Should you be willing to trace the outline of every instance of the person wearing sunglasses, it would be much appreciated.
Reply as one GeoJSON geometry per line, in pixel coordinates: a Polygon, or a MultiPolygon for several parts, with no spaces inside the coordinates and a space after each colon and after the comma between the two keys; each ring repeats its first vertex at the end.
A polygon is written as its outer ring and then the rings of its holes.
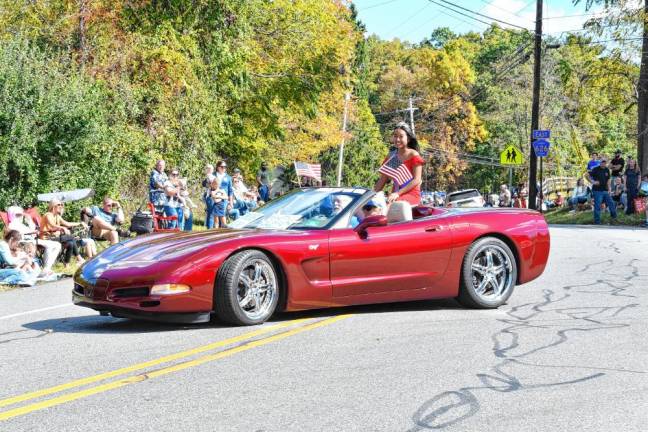
{"type": "Polygon", "coordinates": [[[54,199],[49,202],[48,211],[42,218],[42,224],[40,232],[40,238],[44,240],[55,240],[61,243],[64,255],[64,264],[67,268],[73,255],[79,265],[86,261],[81,257],[75,238],[71,234],[71,228],[81,225],[86,225],[82,222],[76,223],[69,222],[63,219],[62,215],[64,211],[64,206],[61,201],[54,199]]]}
{"type": "Polygon", "coordinates": [[[602,157],[599,165],[587,173],[588,178],[592,184],[592,190],[594,201],[594,206],[593,210],[594,216],[594,224],[601,224],[601,203],[604,202],[610,214],[612,220],[615,221],[617,216],[616,205],[610,195],[611,186],[610,182],[611,178],[611,174],[607,164],[607,157],[602,157]]]}
{"type": "Polygon", "coordinates": [[[234,208],[234,200],[233,181],[231,176],[227,172],[227,163],[223,160],[219,160],[216,166],[217,170],[215,175],[218,180],[221,189],[225,190],[228,198],[226,205],[226,212],[234,221],[239,215],[238,211],[232,211],[234,208]]]}

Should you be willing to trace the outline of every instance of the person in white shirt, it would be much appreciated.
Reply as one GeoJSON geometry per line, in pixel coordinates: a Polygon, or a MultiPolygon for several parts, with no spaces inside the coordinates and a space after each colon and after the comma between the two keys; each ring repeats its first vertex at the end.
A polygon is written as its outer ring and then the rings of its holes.
{"type": "Polygon", "coordinates": [[[576,186],[572,191],[571,196],[568,200],[568,205],[571,211],[578,204],[583,204],[587,202],[589,198],[589,188],[585,186],[582,178],[578,178],[576,186]]]}
{"type": "Polygon", "coordinates": [[[21,242],[26,243],[32,243],[38,247],[42,247],[44,251],[43,256],[43,262],[41,274],[45,276],[52,274],[52,268],[56,260],[62,249],[61,243],[57,241],[38,239],[38,230],[32,218],[24,212],[23,208],[16,206],[12,206],[7,209],[9,221],[7,229],[19,232],[21,236],[21,242]]]}
{"type": "Polygon", "coordinates": [[[234,199],[234,209],[238,210],[239,214],[243,215],[249,211],[253,210],[257,205],[255,193],[250,192],[244,183],[239,169],[234,169],[232,179],[232,184],[234,199]]]}

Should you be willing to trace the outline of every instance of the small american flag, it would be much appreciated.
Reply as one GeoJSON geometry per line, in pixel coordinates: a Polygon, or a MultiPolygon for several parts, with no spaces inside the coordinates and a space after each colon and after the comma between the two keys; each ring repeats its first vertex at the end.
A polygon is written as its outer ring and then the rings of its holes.
{"type": "Polygon", "coordinates": [[[395,153],[377,170],[381,173],[386,175],[399,185],[401,187],[407,185],[413,178],[411,173],[407,167],[399,160],[398,156],[395,153]]]}
{"type": "Polygon", "coordinates": [[[316,179],[317,181],[321,181],[321,164],[312,164],[300,162],[294,162],[296,175],[301,176],[308,177],[316,179]]]}

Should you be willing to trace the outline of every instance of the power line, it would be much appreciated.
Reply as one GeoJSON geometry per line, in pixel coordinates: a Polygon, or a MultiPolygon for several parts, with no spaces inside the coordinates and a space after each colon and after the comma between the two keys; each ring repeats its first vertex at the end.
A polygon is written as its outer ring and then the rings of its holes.
{"type": "Polygon", "coordinates": [[[526,21],[533,22],[533,21],[525,18],[519,15],[519,13],[531,4],[534,0],[531,2],[527,4],[522,8],[515,12],[503,8],[494,4],[494,0],[487,1],[485,0],[480,0],[483,4],[484,2],[486,6],[482,7],[479,12],[488,6],[491,6],[502,11],[526,20],[526,21]]]}
{"type": "Polygon", "coordinates": [[[601,14],[605,15],[605,13],[601,12],[596,12],[594,13],[577,14],[571,15],[554,16],[548,17],[544,17],[543,20],[560,19],[570,18],[575,17],[592,16],[601,14]]]}
{"type": "Polygon", "coordinates": [[[358,10],[361,11],[362,11],[385,5],[391,3],[393,3],[398,0],[390,0],[377,4],[372,5],[358,10]]]}
{"type": "Polygon", "coordinates": [[[439,17],[443,12],[444,11],[440,11],[431,18],[425,21],[420,25],[412,29],[404,35],[403,34],[403,38],[405,38],[411,34],[415,32],[427,24],[439,17]]]}
{"type": "Polygon", "coordinates": [[[433,0],[427,0],[447,9],[453,11],[453,12],[466,17],[474,20],[484,24],[488,26],[490,26],[492,23],[487,22],[469,15],[453,9],[439,3],[437,3],[433,0]]]}
{"type": "Polygon", "coordinates": [[[409,16],[408,17],[393,28],[389,30],[386,34],[390,34],[395,30],[396,30],[420,13],[427,8],[431,6],[430,2],[418,10],[413,14],[409,16]]]}
{"type": "MultiPolygon", "coordinates": [[[[440,13],[459,21],[467,24],[472,27],[476,25],[463,19],[457,17],[445,11],[440,11],[440,13]]],[[[488,26],[490,26],[490,23],[487,23],[481,20],[474,18],[472,18],[488,26]]],[[[482,28],[478,30],[482,31],[482,28]]]]}
{"type": "MultiPolygon", "coordinates": [[[[438,0],[444,3],[478,16],[498,22],[509,26],[518,28],[524,30],[528,30],[527,28],[514,24],[510,23],[506,21],[495,18],[489,16],[458,5],[447,0],[438,0]]],[[[439,3],[434,0],[427,0],[429,1],[443,7],[450,9],[449,7],[439,3]]],[[[458,13],[460,12],[454,11],[458,13]]]]}

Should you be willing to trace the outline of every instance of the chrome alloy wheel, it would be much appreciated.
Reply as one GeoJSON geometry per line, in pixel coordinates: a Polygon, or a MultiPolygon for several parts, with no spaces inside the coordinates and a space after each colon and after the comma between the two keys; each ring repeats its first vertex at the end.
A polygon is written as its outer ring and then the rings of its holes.
{"type": "Polygon", "coordinates": [[[483,300],[490,302],[498,301],[502,297],[507,294],[515,282],[513,279],[513,267],[509,256],[503,248],[495,244],[487,244],[480,250],[475,255],[471,265],[472,275],[472,282],[475,293],[483,300]]]}
{"type": "Polygon", "coordinates": [[[260,259],[252,259],[246,263],[239,276],[237,296],[239,305],[244,314],[250,319],[255,320],[263,317],[266,318],[275,302],[275,298],[278,294],[278,289],[276,277],[274,270],[268,262],[260,259]]]}

